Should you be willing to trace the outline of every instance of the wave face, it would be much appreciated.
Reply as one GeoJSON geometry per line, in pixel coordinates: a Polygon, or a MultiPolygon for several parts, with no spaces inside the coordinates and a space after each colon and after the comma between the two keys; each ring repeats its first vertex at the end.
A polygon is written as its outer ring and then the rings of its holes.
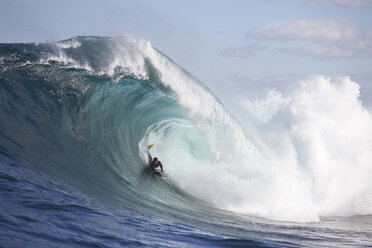
{"type": "Polygon", "coordinates": [[[287,96],[277,91],[270,91],[265,99],[257,100],[244,99],[241,116],[233,117],[207,87],[145,41],[125,38],[77,37],[65,41],[49,44],[4,44],[0,45],[1,105],[0,120],[1,154],[3,161],[15,161],[25,167],[38,170],[97,199],[120,204],[143,213],[165,212],[169,214],[192,217],[191,210],[210,211],[209,207],[278,220],[301,221],[318,221],[321,215],[349,215],[372,214],[372,184],[369,176],[372,172],[372,114],[359,102],[359,86],[347,78],[340,78],[337,83],[321,76],[311,78],[287,96]],[[161,160],[169,176],[166,180],[159,180],[148,171],[145,146],[154,143],[152,154],[161,160]]]}

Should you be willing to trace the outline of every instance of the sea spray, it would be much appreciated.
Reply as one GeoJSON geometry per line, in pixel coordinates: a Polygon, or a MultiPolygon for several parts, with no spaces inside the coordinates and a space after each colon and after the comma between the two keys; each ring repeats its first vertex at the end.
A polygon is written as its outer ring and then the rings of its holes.
{"type": "MultiPolygon", "coordinates": [[[[188,77],[183,71],[174,66],[170,66],[170,61],[150,51],[149,57],[161,74],[162,82],[171,87],[177,95],[180,104],[189,110],[188,118],[207,140],[210,151],[214,154],[214,158],[208,161],[196,159],[177,151],[160,153],[178,159],[168,159],[176,180],[186,190],[200,198],[205,199],[216,207],[248,214],[254,214],[280,220],[305,221],[317,221],[321,215],[338,215],[369,214],[372,208],[370,185],[368,178],[372,171],[371,158],[372,121],[371,114],[363,106],[359,100],[359,86],[348,78],[340,78],[334,82],[323,76],[315,76],[301,83],[301,87],[288,97],[283,97],[279,91],[270,91],[266,99],[252,102],[248,98],[243,102],[248,114],[254,123],[246,123],[248,127],[254,126],[255,140],[239,124],[224,108],[222,104],[206,89],[188,77]],[[351,186],[346,190],[342,187],[346,184],[351,186]]],[[[166,150],[174,150],[175,142],[178,136],[174,134],[170,139],[161,141],[171,143],[173,147],[162,145],[166,150]]],[[[201,145],[200,138],[188,139],[192,146],[205,150],[201,145]]]]}
{"type": "MultiPolygon", "coordinates": [[[[4,125],[6,133],[11,134],[6,145],[11,152],[22,154],[19,147],[32,151],[37,148],[40,154],[47,154],[40,158],[31,152],[23,154],[24,159],[33,163],[47,173],[83,190],[98,191],[100,196],[150,210],[160,202],[178,207],[189,202],[176,193],[182,191],[209,206],[241,213],[281,220],[302,221],[317,221],[321,215],[350,215],[371,213],[371,195],[368,177],[371,173],[371,114],[358,99],[359,86],[347,78],[341,78],[336,81],[322,76],[313,77],[306,81],[296,90],[289,92],[270,91],[265,99],[245,99],[242,103],[243,109],[235,119],[206,86],[151,46],[150,42],[127,38],[77,37],[72,39],[54,44],[38,44],[18,45],[21,49],[3,48],[3,53],[10,53],[1,61],[4,85],[9,85],[9,92],[27,89],[23,95],[27,104],[20,104],[3,113],[2,120],[13,120],[4,125]],[[154,142],[153,154],[160,158],[169,174],[169,185],[148,182],[145,172],[147,157],[144,147],[154,142]],[[30,122],[19,113],[30,113],[28,106],[36,106],[39,112],[53,120],[50,124],[47,119],[33,116],[30,122]],[[25,140],[16,135],[16,130],[26,130],[35,134],[42,133],[37,138],[25,140]],[[37,102],[33,100],[35,96],[41,96],[37,102]]],[[[17,101],[9,99],[9,106],[17,101]]]]}
{"type": "MultiPolygon", "coordinates": [[[[115,50],[118,57],[128,57],[128,51],[135,62],[126,60],[114,65],[127,69],[127,64],[135,64],[134,75],[141,71],[141,77],[147,77],[145,60],[153,66],[161,83],[172,90],[177,100],[187,111],[185,127],[169,121],[165,126],[156,129],[157,134],[153,134],[140,143],[160,143],[155,151],[169,166],[169,171],[177,183],[187,192],[210,203],[214,207],[281,220],[304,221],[317,221],[320,215],[336,215],[362,213],[369,213],[371,203],[363,198],[370,198],[369,184],[365,177],[371,169],[368,156],[371,137],[371,114],[359,103],[359,89],[356,83],[347,78],[341,78],[337,84],[322,76],[314,77],[306,82],[290,96],[282,97],[280,92],[271,91],[264,102],[256,101],[253,112],[251,102],[247,99],[244,104],[253,123],[240,124],[224,107],[220,101],[200,82],[196,80],[172,61],[153,48],[149,42],[130,40],[130,49],[127,48],[127,40],[117,41],[115,50]],[[359,185],[343,195],[342,185],[346,182],[359,185]],[[354,148],[363,146],[364,152],[360,150],[347,152],[351,144],[354,148]],[[349,133],[354,123],[358,123],[354,132],[349,133]],[[347,134],[337,133],[346,128],[347,134]],[[353,158],[348,161],[346,157],[353,158]]],[[[148,132],[155,131],[150,127],[148,132]]]]}
{"type": "MultiPolygon", "coordinates": [[[[359,86],[347,77],[332,79],[322,76],[313,76],[301,83],[299,88],[286,96],[276,91],[270,91],[265,99],[257,100],[245,99],[242,103],[246,110],[245,114],[250,116],[255,122],[256,131],[266,145],[268,151],[267,158],[271,168],[266,168],[274,183],[270,196],[279,201],[283,207],[282,214],[273,218],[280,218],[286,212],[297,211],[291,206],[299,206],[305,220],[315,220],[310,216],[329,215],[340,215],[369,214],[372,208],[371,193],[371,182],[368,178],[372,171],[372,153],[372,115],[362,104],[359,99],[359,86]]],[[[278,202],[273,201],[268,209],[278,209],[278,202]]],[[[298,220],[295,214],[293,220],[298,220]]]]}

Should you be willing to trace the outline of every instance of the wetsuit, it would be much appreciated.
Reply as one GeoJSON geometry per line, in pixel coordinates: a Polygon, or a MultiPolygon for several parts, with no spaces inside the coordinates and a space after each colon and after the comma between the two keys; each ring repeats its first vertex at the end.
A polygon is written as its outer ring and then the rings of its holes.
{"type": "Polygon", "coordinates": [[[152,158],[152,157],[148,151],[148,159],[150,168],[152,169],[155,174],[160,175],[161,175],[161,173],[156,171],[155,169],[160,166],[161,170],[162,171],[163,171],[163,167],[161,162],[158,159],[158,163],[156,165],[155,163],[152,158]]]}

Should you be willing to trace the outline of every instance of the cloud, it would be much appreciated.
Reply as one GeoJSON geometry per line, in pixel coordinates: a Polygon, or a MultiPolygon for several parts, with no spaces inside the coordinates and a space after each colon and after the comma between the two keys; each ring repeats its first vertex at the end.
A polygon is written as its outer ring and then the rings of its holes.
{"type": "MultiPolygon", "coordinates": [[[[355,8],[372,6],[372,0],[297,0],[295,2],[299,2],[303,5],[322,8],[327,8],[346,7],[355,8]]],[[[271,0],[273,2],[294,2],[295,0],[271,0]]]]}
{"type": "Polygon", "coordinates": [[[284,53],[286,53],[309,56],[322,59],[362,58],[370,57],[372,54],[372,28],[360,26],[356,23],[348,20],[330,19],[315,20],[303,19],[289,22],[282,22],[270,23],[263,26],[254,28],[248,32],[247,37],[250,41],[260,42],[263,44],[271,42],[274,49],[284,53]]]}
{"type": "Polygon", "coordinates": [[[372,6],[372,1],[370,0],[316,0],[308,1],[303,0],[304,4],[306,2],[307,4],[318,7],[327,7],[331,8],[344,6],[349,7],[363,7],[372,6]]]}
{"type": "Polygon", "coordinates": [[[324,60],[329,59],[333,59],[356,58],[354,57],[363,58],[369,58],[372,54],[372,42],[364,42],[360,43],[343,45],[338,45],[316,44],[302,47],[293,49],[280,49],[284,52],[297,54],[302,55],[309,56],[324,60]]]}
{"type": "Polygon", "coordinates": [[[328,42],[347,40],[352,40],[356,38],[360,35],[360,31],[356,24],[352,22],[344,20],[310,20],[305,19],[289,22],[284,22],[270,23],[262,27],[258,27],[248,32],[248,37],[253,39],[277,41],[290,41],[294,40],[328,42]]]}

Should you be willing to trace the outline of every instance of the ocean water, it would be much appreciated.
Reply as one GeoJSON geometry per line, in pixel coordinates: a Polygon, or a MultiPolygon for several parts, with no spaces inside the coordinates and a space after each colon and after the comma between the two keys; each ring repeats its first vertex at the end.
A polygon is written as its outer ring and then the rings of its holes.
{"type": "Polygon", "coordinates": [[[152,46],[150,42],[128,38],[92,37],[85,36],[54,43],[0,44],[0,247],[266,247],[371,247],[372,240],[372,115],[359,99],[360,89],[358,84],[345,77],[331,79],[324,76],[315,76],[303,81],[292,92],[269,91],[264,98],[248,98],[241,100],[241,110],[230,110],[200,81],[152,46]],[[147,144],[155,144],[151,153],[162,161],[168,178],[157,177],[148,169],[146,148],[147,144]]]}

